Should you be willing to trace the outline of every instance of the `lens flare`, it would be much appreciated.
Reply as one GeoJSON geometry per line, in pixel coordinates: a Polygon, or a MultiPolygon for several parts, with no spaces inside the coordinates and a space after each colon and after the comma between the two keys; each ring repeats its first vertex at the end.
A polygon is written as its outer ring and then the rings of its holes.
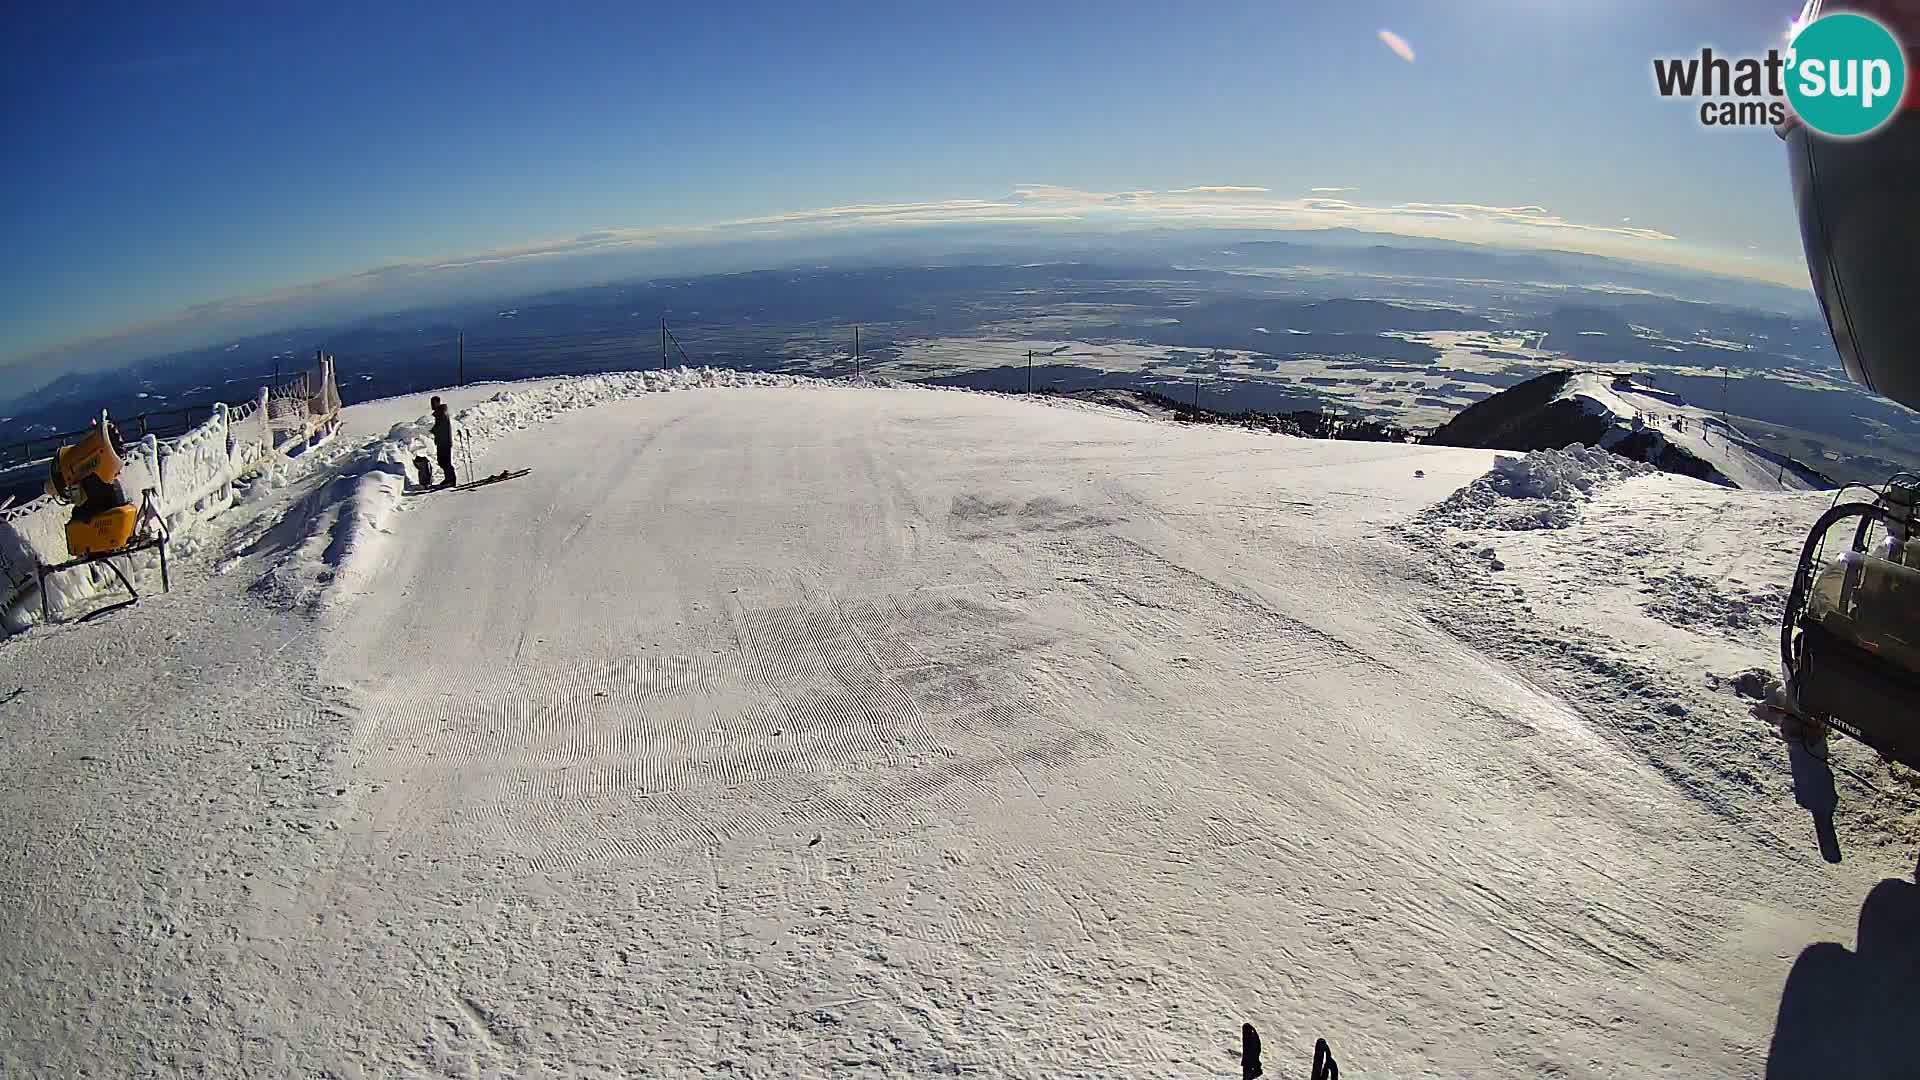
{"type": "Polygon", "coordinates": [[[1383,29],[1378,32],[1378,39],[1393,52],[1406,62],[1411,63],[1415,61],[1416,55],[1411,45],[1402,37],[1390,30],[1383,29]]]}

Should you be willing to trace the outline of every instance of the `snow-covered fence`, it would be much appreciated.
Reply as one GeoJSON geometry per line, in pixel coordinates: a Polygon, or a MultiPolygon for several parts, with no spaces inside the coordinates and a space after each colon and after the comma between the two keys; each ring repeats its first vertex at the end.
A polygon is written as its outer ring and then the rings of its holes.
{"type": "Polygon", "coordinates": [[[47,509],[58,504],[43,496],[0,512],[0,587],[9,608],[32,588],[37,576],[37,568],[45,559],[45,553],[65,550],[65,516],[46,513],[47,509]]]}
{"type": "Polygon", "coordinates": [[[242,475],[266,461],[273,451],[273,432],[269,420],[269,389],[264,387],[253,401],[227,408],[228,452],[237,474],[242,475]]]}
{"type": "MultiPolygon", "coordinates": [[[[320,354],[315,369],[279,388],[262,388],[258,397],[239,406],[215,405],[209,418],[176,438],[163,441],[150,435],[126,447],[121,483],[128,496],[137,503],[151,490],[155,509],[172,535],[183,534],[234,505],[236,479],[266,466],[280,453],[299,452],[335,432],[341,407],[331,356],[320,354]]],[[[72,507],[45,496],[0,512],[0,631],[17,631],[37,615],[40,605],[35,593],[39,567],[69,560],[65,531],[72,507]]],[[[48,606],[58,611],[86,598],[114,580],[107,571],[94,567],[59,575],[49,582],[48,606]]],[[[147,552],[135,566],[158,560],[147,552]]]]}
{"type": "Polygon", "coordinates": [[[277,447],[297,434],[304,435],[307,420],[307,376],[304,374],[282,385],[268,388],[267,422],[273,443],[277,447]]]}
{"type": "MultiPolygon", "coordinates": [[[[156,508],[171,531],[182,531],[228,508],[233,503],[236,468],[230,449],[228,408],[220,404],[211,419],[168,445],[165,452],[157,456],[156,508]]],[[[136,489],[129,486],[129,495],[136,495],[136,489]]]]}
{"type": "Polygon", "coordinates": [[[334,358],[330,354],[318,353],[315,368],[277,387],[268,388],[263,405],[272,448],[288,449],[296,442],[310,444],[332,433],[337,425],[341,404],[335,376],[334,358]]]}

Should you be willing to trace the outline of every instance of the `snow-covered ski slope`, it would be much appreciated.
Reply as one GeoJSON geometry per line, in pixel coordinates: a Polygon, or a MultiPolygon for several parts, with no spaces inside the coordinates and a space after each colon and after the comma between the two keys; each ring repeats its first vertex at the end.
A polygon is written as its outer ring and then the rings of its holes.
{"type": "Polygon", "coordinates": [[[1735,486],[1748,490],[1813,490],[1834,486],[1809,475],[1778,452],[1769,450],[1716,413],[1684,403],[1677,396],[1634,384],[1617,385],[1609,377],[1589,372],[1575,373],[1560,398],[1576,401],[1590,413],[1613,421],[1617,426],[1609,435],[1607,446],[1644,431],[1659,442],[1679,450],[1712,467],[1735,486]],[[1636,429],[1636,419],[1645,426],[1636,429]]]}
{"type": "Polygon", "coordinates": [[[1489,451],[1307,441],[973,393],[803,385],[613,394],[601,382],[468,406],[483,472],[529,466],[521,480],[389,504],[381,470],[424,400],[348,412],[349,438],[372,442],[334,477],[312,477],[182,565],[175,591],[95,622],[38,628],[1,644],[0,1075],[732,1075],[1236,1076],[1239,1024],[1256,1023],[1278,1076],[1324,1035],[1352,1076],[1747,1076],[1794,1075],[1896,1075],[1907,1061],[1902,1028],[1914,938],[1912,877],[1910,805],[1869,760],[1840,743],[1843,864],[1821,862],[1779,748],[1720,680],[1771,662],[1766,610],[1820,497],[1729,491],[1689,479],[1588,473],[1576,455],[1451,501],[1496,462],[1489,451]],[[1570,499],[1571,517],[1515,515],[1502,499],[1570,499]],[[1855,942],[1872,891],[1879,936],[1855,942]]]}

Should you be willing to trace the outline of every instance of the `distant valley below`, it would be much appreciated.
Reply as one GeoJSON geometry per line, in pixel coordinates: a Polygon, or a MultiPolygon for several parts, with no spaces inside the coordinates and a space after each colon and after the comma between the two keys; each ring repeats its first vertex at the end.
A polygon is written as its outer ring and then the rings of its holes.
{"type": "Polygon", "coordinates": [[[860,376],[1003,391],[1140,389],[1225,412],[1327,410],[1428,432],[1489,395],[1550,370],[1575,367],[1624,372],[1738,421],[1752,436],[1841,480],[1878,480],[1898,468],[1920,467],[1920,415],[1875,398],[1847,382],[1811,298],[1768,286],[1720,287],[1711,280],[1584,256],[1504,253],[1458,245],[1367,244],[1348,237],[1321,243],[1189,239],[1153,250],[1077,250],[1015,263],[1006,253],[970,253],[914,265],[827,264],[680,279],[654,278],[451,308],[401,313],[340,327],[292,330],[154,358],[116,372],[69,376],[0,408],[0,447],[80,427],[102,407],[118,418],[250,397],[261,386],[303,368],[318,348],[336,355],[342,398],[349,403],[452,384],[463,376],[469,382],[686,364],[834,377],[860,376]]]}

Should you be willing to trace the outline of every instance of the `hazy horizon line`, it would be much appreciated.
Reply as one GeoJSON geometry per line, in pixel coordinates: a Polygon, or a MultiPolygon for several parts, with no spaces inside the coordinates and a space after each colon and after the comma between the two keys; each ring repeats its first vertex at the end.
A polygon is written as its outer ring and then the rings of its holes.
{"type": "Polygon", "coordinates": [[[694,225],[606,228],[561,238],[438,257],[387,260],[359,271],[265,291],[215,298],[105,331],[28,347],[0,361],[0,371],[24,372],[65,362],[81,369],[214,345],[224,339],[277,331],[258,324],[281,318],[289,329],[309,318],[353,319],[515,295],[608,283],[624,277],[616,271],[596,280],[557,281],[549,288],[521,287],[488,275],[563,270],[567,261],[593,255],[662,255],[730,241],[746,243],[906,231],[932,232],[959,226],[1033,229],[1035,238],[1073,225],[1093,233],[1122,233],[1155,226],[1171,230],[1301,232],[1343,229],[1404,239],[1454,241],[1496,248],[1590,255],[1810,292],[1804,269],[1795,261],[1694,247],[1670,233],[1625,222],[1609,225],[1570,221],[1539,205],[1415,202],[1368,204],[1345,197],[1353,190],[1321,186],[1301,197],[1281,197],[1260,186],[1213,184],[1158,191],[1093,192],[1047,184],[1021,184],[1001,199],[958,198],[923,202],[845,205],[694,225]],[[140,356],[125,355],[138,340],[153,338],[140,356]]]}

